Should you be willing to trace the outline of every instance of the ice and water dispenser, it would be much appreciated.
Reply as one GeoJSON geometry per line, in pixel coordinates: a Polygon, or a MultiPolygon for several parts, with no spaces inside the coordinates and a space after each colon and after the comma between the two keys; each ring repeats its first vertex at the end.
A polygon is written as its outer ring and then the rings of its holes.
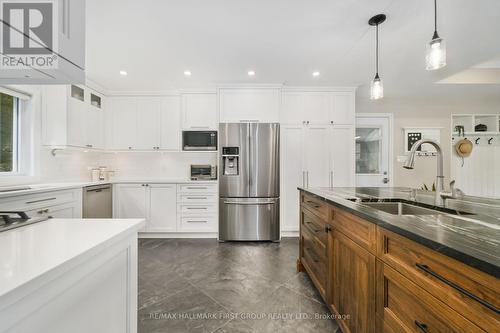
{"type": "Polygon", "coordinates": [[[239,175],[239,147],[223,147],[222,150],[223,173],[223,175],[233,176],[235,175],[239,175]]]}

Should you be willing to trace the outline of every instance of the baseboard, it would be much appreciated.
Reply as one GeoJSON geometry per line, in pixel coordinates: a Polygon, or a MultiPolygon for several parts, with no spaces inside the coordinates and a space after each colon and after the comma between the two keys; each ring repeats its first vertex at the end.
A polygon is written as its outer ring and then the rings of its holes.
{"type": "Polygon", "coordinates": [[[282,239],[284,237],[299,237],[299,231],[281,231],[281,235],[282,239]]]}
{"type": "Polygon", "coordinates": [[[218,237],[218,233],[214,232],[196,233],[178,232],[172,233],[150,232],[141,232],[143,233],[139,233],[138,237],[141,238],[210,238],[217,239],[218,237]]]}

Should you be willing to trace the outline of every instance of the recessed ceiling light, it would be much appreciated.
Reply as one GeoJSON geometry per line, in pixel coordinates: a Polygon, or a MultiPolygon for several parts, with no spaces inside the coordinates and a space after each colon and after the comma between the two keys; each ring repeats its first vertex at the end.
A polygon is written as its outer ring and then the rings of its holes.
{"type": "Polygon", "coordinates": [[[127,76],[128,74],[125,70],[121,70],[120,69],[119,74],[123,76],[127,76]]]}
{"type": "Polygon", "coordinates": [[[251,70],[249,70],[247,74],[249,75],[247,76],[255,76],[255,71],[251,70]]]}
{"type": "Polygon", "coordinates": [[[186,77],[190,77],[192,75],[191,71],[187,70],[185,72],[184,70],[184,74],[186,77]]]}
{"type": "Polygon", "coordinates": [[[314,71],[312,74],[313,77],[317,77],[320,76],[320,72],[318,71],[314,71]]]}

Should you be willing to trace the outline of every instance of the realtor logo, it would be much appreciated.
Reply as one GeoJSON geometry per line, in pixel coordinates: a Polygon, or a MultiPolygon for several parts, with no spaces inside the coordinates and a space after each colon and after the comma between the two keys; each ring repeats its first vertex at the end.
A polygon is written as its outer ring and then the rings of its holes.
{"type": "Polygon", "coordinates": [[[57,37],[56,33],[57,20],[56,1],[54,0],[24,2],[11,0],[0,0],[1,8],[0,18],[1,22],[2,36],[1,48],[2,58],[0,65],[1,69],[20,69],[33,68],[44,69],[57,67],[57,37]]]}

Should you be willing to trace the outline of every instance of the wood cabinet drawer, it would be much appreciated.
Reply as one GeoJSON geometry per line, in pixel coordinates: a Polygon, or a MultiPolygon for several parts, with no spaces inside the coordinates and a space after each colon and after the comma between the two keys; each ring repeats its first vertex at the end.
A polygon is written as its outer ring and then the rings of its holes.
{"type": "Polygon", "coordinates": [[[378,260],[376,265],[377,269],[377,332],[389,332],[393,333],[408,332],[417,332],[421,333],[432,332],[483,332],[480,328],[465,318],[402,275],[387,265],[378,260]]]}
{"type": "Polygon", "coordinates": [[[374,254],[376,251],[376,230],[377,226],[354,215],[335,207],[332,212],[332,217],[331,221],[334,228],[340,232],[347,236],[359,245],[374,254]]]}
{"type": "Polygon", "coordinates": [[[327,223],[321,220],[315,215],[311,213],[306,209],[302,209],[301,212],[302,216],[301,217],[301,226],[302,230],[306,229],[316,240],[323,248],[325,252],[328,240],[328,234],[327,227],[328,227],[327,223]]]}
{"type": "Polygon", "coordinates": [[[178,185],[178,193],[192,193],[190,194],[197,193],[217,193],[217,184],[182,184],[178,185]]]}
{"type": "Polygon", "coordinates": [[[414,242],[406,238],[378,227],[378,246],[377,253],[379,258],[385,263],[390,266],[459,313],[487,331],[496,331],[500,325],[500,280],[414,242]]]}
{"type": "Polygon", "coordinates": [[[322,296],[325,297],[326,293],[326,286],[327,266],[326,253],[310,233],[305,229],[301,231],[301,261],[322,296]]]}
{"type": "Polygon", "coordinates": [[[322,219],[326,221],[328,220],[330,206],[325,202],[310,195],[309,195],[302,193],[301,198],[301,204],[306,208],[315,214],[322,219]]]}

